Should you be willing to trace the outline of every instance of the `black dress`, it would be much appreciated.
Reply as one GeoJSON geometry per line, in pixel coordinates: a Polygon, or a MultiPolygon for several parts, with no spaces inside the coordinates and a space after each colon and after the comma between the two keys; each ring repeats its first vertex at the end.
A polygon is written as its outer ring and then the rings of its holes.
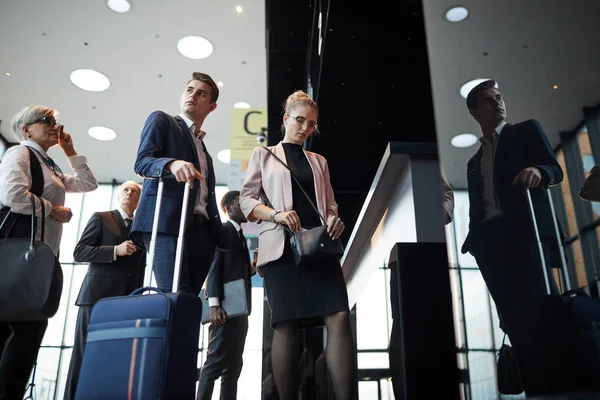
{"type": "MultiPolygon", "coordinates": [[[[282,257],[263,266],[265,287],[271,310],[271,326],[275,327],[278,322],[296,320],[299,328],[304,328],[323,325],[323,316],[343,311],[349,311],[347,289],[339,261],[323,261],[299,266],[295,265],[287,234],[282,257]]],[[[301,146],[290,143],[283,143],[288,165],[309,195],[316,206],[315,186],[312,170],[301,146]]],[[[292,179],[293,207],[300,219],[303,229],[321,225],[321,221],[318,215],[294,180],[292,179]]]]}

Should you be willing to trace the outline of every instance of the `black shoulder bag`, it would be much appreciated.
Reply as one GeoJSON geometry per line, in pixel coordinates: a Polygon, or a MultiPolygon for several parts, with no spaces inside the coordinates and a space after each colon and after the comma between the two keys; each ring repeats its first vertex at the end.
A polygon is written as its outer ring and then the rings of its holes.
{"type": "MultiPolygon", "coordinates": [[[[266,150],[289,171],[291,176],[307,198],[309,202],[320,218],[324,225],[296,233],[291,232],[284,224],[283,226],[291,236],[291,246],[297,266],[303,264],[321,260],[340,260],[344,253],[344,249],[340,239],[333,240],[327,232],[327,228],[325,219],[320,213],[307,192],[300,183],[288,166],[269,149],[265,147],[266,150]]],[[[265,204],[271,208],[275,209],[272,205],[263,189],[261,188],[262,197],[265,204]]]]}
{"type": "Polygon", "coordinates": [[[30,155],[30,169],[32,177],[31,196],[31,202],[32,212],[29,221],[26,215],[14,213],[7,207],[1,210],[4,215],[0,228],[2,235],[0,242],[0,254],[2,279],[0,279],[0,321],[31,321],[48,319],[55,314],[59,306],[63,283],[63,276],[61,267],[59,262],[49,246],[43,242],[45,230],[45,209],[43,201],[40,199],[42,211],[41,224],[41,241],[35,241],[37,222],[35,215],[35,202],[37,197],[41,196],[43,189],[43,177],[40,163],[32,150],[28,148],[30,155]]]}

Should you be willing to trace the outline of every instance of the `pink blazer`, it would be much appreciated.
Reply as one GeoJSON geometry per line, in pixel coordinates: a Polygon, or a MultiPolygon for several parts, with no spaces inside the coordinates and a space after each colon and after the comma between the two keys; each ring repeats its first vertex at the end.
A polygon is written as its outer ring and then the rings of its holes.
{"type": "MultiPolygon", "coordinates": [[[[280,258],[283,253],[285,236],[284,229],[281,225],[265,220],[261,221],[248,216],[256,206],[263,203],[260,197],[261,185],[274,208],[284,212],[293,210],[292,183],[291,173],[263,148],[256,147],[250,159],[243,184],[240,193],[240,202],[241,210],[251,223],[256,221],[260,224],[259,235],[259,248],[257,265],[260,266],[280,258]]],[[[330,210],[338,216],[338,208],[330,181],[330,176],[327,162],[324,157],[312,152],[304,151],[313,172],[317,207],[323,218],[327,218],[327,211],[330,210]]],[[[283,162],[287,162],[281,141],[277,146],[269,147],[283,162]]]]}

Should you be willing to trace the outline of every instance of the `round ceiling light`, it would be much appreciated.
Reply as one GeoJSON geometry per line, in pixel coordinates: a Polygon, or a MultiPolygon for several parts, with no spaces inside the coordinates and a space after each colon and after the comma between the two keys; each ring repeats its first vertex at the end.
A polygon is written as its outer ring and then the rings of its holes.
{"type": "Polygon", "coordinates": [[[117,135],[115,131],[109,128],[101,126],[97,126],[89,128],[88,133],[92,138],[102,141],[110,141],[115,139],[117,135]]]}
{"type": "Polygon", "coordinates": [[[476,144],[478,140],[477,136],[471,133],[462,133],[464,134],[459,134],[455,136],[451,139],[451,143],[453,147],[460,148],[467,148],[472,146],[476,144]]]}
{"type": "Polygon", "coordinates": [[[230,162],[231,154],[231,150],[229,149],[224,149],[217,153],[217,158],[222,162],[226,164],[229,164],[230,162]]]}
{"type": "Polygon", "coordinates": [[[236,102],[233,106],[234,108],[241,109],[247,109],[251,108],[251,105],[249,103],[245,102],[236,102]]]}
{"type": "Polygon", "coordinates": [[[70,79],[73,84],[79,88],[83,90],[95,92],[103,91],[109,88],[110,84],[110,80],[103,74],[97,71],[90,69],[82,69],[73,71],[70,75],[70,79]]]}
{"type": "Polygon", "coordinates": [[[467,18],[467,17],[469,13],[467,9],[468,8],[466,8],[462,6],[456,6],[451,8],[446,12],[445,17],[449,22],[460,22],[467,18]]]}
{"type": "Polygon", "coordinates": [[[191,59],[203,59],[208,57],[212,54],[213,50],[213,46],[207,39],[197,36],[188,36],[179,40],[177,44],[177,48],[180,53],[184,56],[191,59]]]}
{"type": "MultiPolygon", "coordinates": [[[[465,83],[461,86],[460,91],[460,95],[464,98],[466,99],[470,91],[476,86],[481,83],[491,79],[485,78],[478,78],[465,83]]],[[[495,83],[495,88],[498,88],[498,82],[495,83]]]]}
{"type": "Polygon", "coordinates": [[[108,0],[107,3],[108,7],[113,11],[117,13],[125,13],[129,11],[131,7],[131,5],[129,1],[125,0],[108,0]]]}

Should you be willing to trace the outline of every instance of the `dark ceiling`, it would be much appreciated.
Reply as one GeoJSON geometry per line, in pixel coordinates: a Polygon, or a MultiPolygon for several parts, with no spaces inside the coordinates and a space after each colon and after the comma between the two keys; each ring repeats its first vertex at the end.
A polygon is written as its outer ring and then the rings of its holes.
{"type": "Polygon", "coordinates": [[[283,102],[295,89],[312,90],[320,109],[319,124],[321,133],[307,144],[307,149],[323,155],[328,161],[331,173],[331,180],[340,209],[340,215],[347,227],[343,240],[347,241],[359,214],[388,142],[393,141],[416,142],[436,142],[436,137],[422,5],[420,0],[385,3],[377,0],[367,2],[295,1],[278,1],[266,0],[268,80],[269,144],[275,144],[282,138],[279,132],[283,102]],[[321,56],[318,55],[319,31],[318,26],[319,10],[322,14],[322,41],[321,56]]]}

